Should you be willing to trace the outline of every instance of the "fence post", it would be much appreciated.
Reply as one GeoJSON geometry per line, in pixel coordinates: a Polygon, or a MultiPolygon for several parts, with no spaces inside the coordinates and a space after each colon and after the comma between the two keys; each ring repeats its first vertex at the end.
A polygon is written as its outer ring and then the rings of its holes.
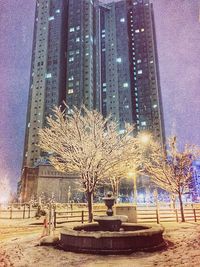
{"type": "Polygon", "coordinates": [[[175,210],[176,218],[176,222],[178,222],[178,212],[176,208],[175,210]]]}
{"type": "Polygon", "coordinates": [[[193,209],[194,217],[194,221],[197,222],[196,213],[196,211],[194,207],[193,209]]]}
{"type": "Polygon", "coordinates": [[[158,206],[156,209],[156,214],[157,224],[159,224],[160,223],[159,212],[158,206]]]}
{"type": "Polygon", "coordinates": [[[48,222],[49,220],[48,234],[50,235],[51,234],[51,230],[52,216],[52,205],[50,202],[49,209],[49,217],[48,222]]]}
{"type": "Polygon", "coordinates": [[[29,203],[28,210],[28,218],[30,218],[30,214],[31,206],[29,203]]]}
{"type": "Polygon", "coordinates": [[[24,204],[23,213],[23,219],[25,219],[25,205],[27,204],[24,204]]]}
{"type": "Polygon", "coordinates": [[[54,210],[54,228],[56,228],[56,210],[54,210]]]}
{"type": "Polygon", "coordinates": [[[84,210],[82,210],[81,213],[81,219],[83,225],[84,222],[84,210]]]}
{"type": "Polygon", "coordinates": [[[11,203],[10,210],[10,219],[12,219],[12,205],[11,203]]]}

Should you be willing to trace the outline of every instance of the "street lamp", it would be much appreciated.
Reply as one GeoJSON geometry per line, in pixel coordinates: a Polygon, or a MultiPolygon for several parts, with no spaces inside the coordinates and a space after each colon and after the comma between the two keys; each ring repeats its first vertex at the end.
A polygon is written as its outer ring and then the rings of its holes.
{"type": "Polygon", "coordinates": [[[134,204],[137,205],[137,185],[136,180],[137,176],[136,175],[136,171],[132,171],[134,172],[129,172],[128,175],[130,178],[133,178],[133,185],[134,199],[134,204]]]}
{"type": "Polygon", "coordinates": [[[141,142],[141,144],[145,145],[149,144],[149,143],[151,139],[151,134],[146,132],[141,132],[143,133],[139,133],[138,137],[140,142],[141,142]]]}

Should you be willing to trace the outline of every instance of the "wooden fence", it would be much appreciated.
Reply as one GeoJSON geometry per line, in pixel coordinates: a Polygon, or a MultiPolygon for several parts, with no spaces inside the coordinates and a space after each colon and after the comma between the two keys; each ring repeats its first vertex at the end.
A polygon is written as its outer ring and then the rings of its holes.
{"type": "MultiPolygon", "coordinates": [[[[143,207],[137,206],[137,223],[151,223],[174,222],[181,222],[181,213],[179,208],[173,209],[170,207],[143,207]]],[[[88,210],[84,207],[81,207],[73,209],[69,208],[65,211],[60,210],[53,210],[54,224],[55,227],[60,224],[67,223],[72,223],[77,222],[82,223],[87,222],[88,218],[88,210]]],[[[31,205],[25,203],[20,205],[14,204],[10,205],[7,209],[0,209],[0,219],[22,219],[31,218],[35,217],[36,209],[32,208],[31,205]]],[[[186,206],[184,209],[184,213],[186,222],[195,222],[200,221],[200,207],[191,206],[189,207],[186,206]]],[[[94,205],[94,209],[93,216],[102,215],[106,215],[106,209],[103,204],[102,206],[96,207],[94,205]]]]}
{"type": "Polygon", "coordinates": [[[26,204],[14,204],[10,205],[6,208],[2,209],[1,207],[0,210],[0,219],[22,219],[31,218],[35,217],[36,209],[33,209],[31,206],[31,205],[24,203],[26,204]]]}
{"type": "MultiPolygon", "coordinates": [[[[166,207],[158,207],[160,208],[152,207],[138,207],[137,210],[137,222],[140,223],[151,223],[174,222],[180,222],[181,220],[181,214],[180,209],[173,209],[166,207]]],[[[87,210],[83,210],[75,211],[70,211],[64,212],[54,211],[54,227],[56,228],[58,224],[66,223],[70,223],[77,222],[82,223],[87,222],[88,216],[88,212],[87,210]]],[[[195,208],[191,207],[189,208],[185,208],[184,211],[185,218],[186,222],[195,222],[200,221],[200,208],[195,208]]],[[[98,210],[94,211],[93,215],[95,216],[100,215],[105,215],[106,209],[101,209],[103,210],[98,210]]]]}
{"type": "MultiPolygon", "coordinates": [[[[161,207],[157,208],[153,207],[140,207],[138,208],[137,209],[137,221],[140,223],[153,223],[172,222],[180,222],[181,220],[181,214],[180,209],[173,209],[166,207],[161,207]]],[[[200,208],[196,208],[190,207],[192,208],[184,208],[184,212],[185,220],[188,222],[195,222],[200,221],[200,208]]]]}
{"type": "MultiPolygon", "coordinates": [[[[68,223],[72,223],[77,222],[83,223],[88,221],[88,211],[86,210],[77,210],[73,211],[74,210],[70,211],[63,212],[59,211],[54,211],[54,227],[56,228],[58,224],[68,223]]],[[[97,210],[93,212],[93,216],[104,215],[106,214],[106,209],[100,209],[102,210],[97,210]]]]}

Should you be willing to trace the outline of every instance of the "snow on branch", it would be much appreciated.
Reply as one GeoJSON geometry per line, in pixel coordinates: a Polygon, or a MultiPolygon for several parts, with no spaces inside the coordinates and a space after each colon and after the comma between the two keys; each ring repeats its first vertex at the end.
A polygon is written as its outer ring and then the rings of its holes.
{"type": "Polygon", "coordinates": [[[124,134],[119,134],[117,123],[110,121],[110,118],[104,119],[101,114],[94,110],[90,111],[86,107],[82,106],[80,110],[74,107],[72,114],[69,115],[64,111],[57,107],[54,108],[54,114],[52,117],[48,117],[48,127],[40,130],[39,133],[40,140],[39,145],[43,150],[49,153],[49,158],[52,165],[58,170],[64,172],[72,172],[77,174],[80,178],[85,192],[94,192],[100,180],[102,180],[107,177],[112,173],[116,175],[121,175],[124,171],[124,167],[127,161],[134,161],[139,156],[138,141],[133,135],[133,126],[126,124],[124,134]]]}
{"type": "Polygon", "coordinates": [[[145,171],[148,175],[152,177],[153,181],[161,187],[169,192],[176,194],[183,194],[187,190],[193,174],[192,169],[192,162],[200,156],[200,150],[197,146],[191,145],[185,145],[183,151],[178,150],[177,145],[177,139],[174,135],[168,139],[167,149],[163,150],[159,145],[155,143],[154,146],[151,146],[151,156],[145,160],[144,167],[145,171]]]}

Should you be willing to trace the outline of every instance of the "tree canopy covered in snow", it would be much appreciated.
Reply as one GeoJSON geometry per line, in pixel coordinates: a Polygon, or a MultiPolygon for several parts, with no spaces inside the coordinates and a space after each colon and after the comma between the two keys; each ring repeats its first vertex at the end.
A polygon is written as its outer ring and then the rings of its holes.
{"type": "Polygon", "coordinates": [[[89,111],[86,107],[82,106],[80,110],[75,107],[72,114],[68,115],[65,110],[63,111],[59,108],[54,108],[54,116],[47,117],[48,127],[41,129],[39,133],[40,139],[39,146],[45,151],[49,153],[49,159],[52,165],[59,171],[76,173],[81,178],[80,180],[87,196],[90,214],[92,209],[91,205],[93,193],[100,182],[111,175],[118,176],[125,172],[125,168],[128,162],[139,162],[140,155],[138,143],[138,139],[133,136],[133,126],[126,124],[123,133],[119,133],[118,124],[109,118],[104,119],[102,115],[95,110],[89,111]]]}
{"type": "MultiPolygon", "coordinates": [[[[144,167],[145,171],[153,180],[158,186],[175,195],[178,195],[180,204],[182,210],[182,194],[188,191],[191,180],[193,175],[192,164],[195,159],[200,156],[200,150],[197,146],[191,145],[185,145],[183,151],[179,151],[177,144],[177,138],[174,136],[169,138],[168,143],[166,147],[166,150],[161,148],[157,143],[150,147],[150,157],[146,157],[144,167]]],[[[184,216],[182,212],[182,219],[184,222],[184,216]]]]}

